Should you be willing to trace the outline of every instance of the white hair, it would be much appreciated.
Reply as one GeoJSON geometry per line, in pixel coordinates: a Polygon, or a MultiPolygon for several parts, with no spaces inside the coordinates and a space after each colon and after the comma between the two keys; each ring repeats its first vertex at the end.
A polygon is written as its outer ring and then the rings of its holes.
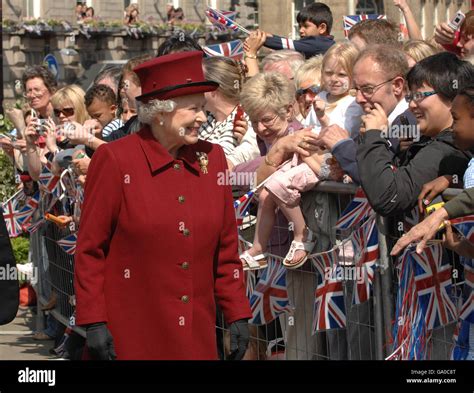
{"type": "Polygon", "coordinates": [[[174,101],[170,100],[163,100],[153,99],[146,103],[138,103],[138,118],[141,123],[151,125],[158,113],[163,112],[173,112],[178,104],[174,101]]]}
{"type": "Polygon", "coordinates": [[[266,70],[265,69],[277,63],[283,63],[283,62],[287,63],[292,71],[294,77],[297,70],[304,64],[305,60],[304,56],[299,52],[292,50],[279,50],[274,52],[273,52],[266,56],[262,61],[262,69],[266,70]]]}

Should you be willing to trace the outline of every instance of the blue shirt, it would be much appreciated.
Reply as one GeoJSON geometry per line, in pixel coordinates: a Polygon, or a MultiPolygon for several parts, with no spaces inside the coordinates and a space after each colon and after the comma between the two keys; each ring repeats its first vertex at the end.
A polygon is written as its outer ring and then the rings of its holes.
{"type": "Polygon", "coordinates": [[[470,188],[474,187],[474,158],[469,161],[468,166],[464,174],[464,179],[463,177],[464,185],[464,189],[470,188]]]}

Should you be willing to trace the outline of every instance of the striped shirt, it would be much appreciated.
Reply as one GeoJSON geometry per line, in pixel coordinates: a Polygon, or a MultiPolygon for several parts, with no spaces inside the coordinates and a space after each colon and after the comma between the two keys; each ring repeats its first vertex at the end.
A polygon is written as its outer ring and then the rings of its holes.
{"type": "Polygon", "coordinates": [[[103,138],[107,137],[114,131],[115,131],[120,128],[124,125],[121,119],[117,118],[107,124],[102,130],[102,136],[103,138]]]}
{"type": "MultiPolygon", "coordinates": [[[[234,127],[233,123],[237,110],[237,106],[228,117],[224,121],[220,122],[217,121],[212,113],[208,112],[207,121],[201,125],[199,132],[199,138],[215,144],[219,144],[223,149],[226,156],[232,153],[238,144],[238,140],[233,131],[234,127]]],[[[248,120],[247,115],[243,116],[248,120]]]]}

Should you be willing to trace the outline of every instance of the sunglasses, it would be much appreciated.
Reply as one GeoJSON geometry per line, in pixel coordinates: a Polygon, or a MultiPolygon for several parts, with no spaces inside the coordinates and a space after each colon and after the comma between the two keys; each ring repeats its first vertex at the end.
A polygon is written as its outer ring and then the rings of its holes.
{"type": "Polygon", "coordinates": [[[311,94],[316,95],[320,93],[321,91],[321,87],[317,85],[313,85],[305,89],[297,89],[296,92],[297,95],[300,96],[311,93],[311,94]]]}
{"type": "Polygon", "coordinates": [[[61,109],[54,109],[54,115],[57,117],[59,117],[61,113],[64,114],[65,117],[69,117],[74,115],[75,111],[74,108],[65,108],[61,109]]]}

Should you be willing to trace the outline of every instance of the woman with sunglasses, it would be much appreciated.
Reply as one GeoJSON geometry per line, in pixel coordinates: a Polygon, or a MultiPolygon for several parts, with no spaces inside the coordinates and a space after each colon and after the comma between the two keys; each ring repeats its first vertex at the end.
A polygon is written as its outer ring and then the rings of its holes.
{"type": "Polygon", "coordinates": [[[67,125],[74,123],[84,124],[89,118],[84,102],[85,93],[78,85],[69,85],[57,91],[51,98],[51,103],[53,107],[53,111],[56,122],[48,121],[47,134],[48,136],[46,141],[48,149],[53,152],[57,150],[57,142],[63,143],[67,137],[66,132],[67,125]]]}

